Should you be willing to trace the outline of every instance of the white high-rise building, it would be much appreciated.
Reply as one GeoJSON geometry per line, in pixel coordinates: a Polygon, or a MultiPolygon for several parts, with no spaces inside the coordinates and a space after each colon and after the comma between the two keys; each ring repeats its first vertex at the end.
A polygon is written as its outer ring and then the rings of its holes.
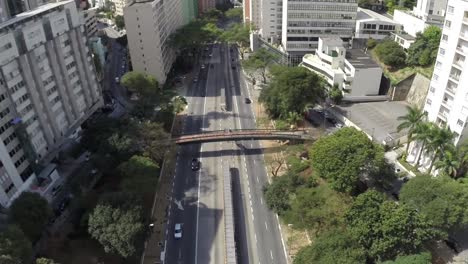
{"type": "Polygon", "coordinates": [[[354,34],[358,5],[356,0],[290,0],[283,1],[282,16],[282,48],[288,55],[292,63],[300,63],[304,54],[313,52],[318,46],[319,37],[336,36],[340,37],[345,42],[349,42],[354,34]]]}
{"type": "Polygon", "coordinates": [[[153,0],[139,3],[135,2],[124,8],[125,27],[126,27],[128,43],[132,63],[134,71],[144,72],[153,76],[161,83],[164,83],[169,72],[176,57],[175,50],[168,45],[168,41],[171,34],[177,29],[183,25],[184,19],[182,5],[182,1],[153,0]]]}
{"type": "Polygon", "coordinates": [[[124,8],[134,0],[110,0],[114,5],[114,14],[117,16],[123,16],[124,14],[124,8]]]}
{"type": "MultiPolygon", "coordinates": [[[[467,126],[468,118],[468,65],[467,61],[468,53],[468,0],[449,0],[440,44],[439,53],[435,65],[434,71],[426,101],[424,108],[428,115],[428,120],[435,123],[440,126],[448,126],[456,135],[455,143],[457,144],[467,138],[468,132],[467,126]]],[[[417,155],[418,148],[416,146],[410,154],[409,161],[417,155]]]]}
{"type": "Polygon", "coordinates": [[[37,179],[43,165],[49,169],[48,163],[55,156],[67,137],[71,134],[96,110],[103,105],[100,88],[97,82],[91,55],[87,46],[87,39],[74,0],[55,3],[46,4],[30,11],[19,14],[0,24],[0,192],[0,205],[6,207],[22,192],[36,186],[35,191],[42,192],[38,182],[50,182],[51,173],[42,173],[45,178],[37,179]]]}

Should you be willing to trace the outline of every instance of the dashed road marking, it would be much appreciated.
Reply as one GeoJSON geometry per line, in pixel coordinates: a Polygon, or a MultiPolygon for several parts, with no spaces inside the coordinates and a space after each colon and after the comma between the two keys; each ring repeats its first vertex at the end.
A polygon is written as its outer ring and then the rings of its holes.
{"type": "Polygon", "coordinates": [[[265,223],[265,227],[267,231],[268,230],[268,226],[266,221],[265,223]]]}

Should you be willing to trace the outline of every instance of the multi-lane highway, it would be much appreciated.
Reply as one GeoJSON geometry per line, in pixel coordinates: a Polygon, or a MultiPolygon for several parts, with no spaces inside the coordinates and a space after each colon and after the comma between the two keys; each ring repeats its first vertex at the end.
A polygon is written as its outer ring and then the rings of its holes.
{"type": "MultiPolygon", "coordinates": [[[[196,144],[181,146],[178,155],[172,195],[172,202],[169,210],[168,233],[165,244],[166,248],[165,263],[200,263],[225,263],[225,240],[223,210],[223,178],[225,170],[229,169],[232,178],[238,263],[273,263],[278,264],[287,263],[283,242],[279,229],[278,220],[274,214],[268,210],[263,199],[262,188],[268,182],[260,145],[255,141],[239,141],[196,144]],[[182,224],[183,234],[181,239],[174,239],[174,226],[177,222],[182,224]],[[190,162],[194,158],[201,160],[201,170],[192,171],[190,162]]],[[[230,49],[225,44],[215,44],[205,52],[204,60],[196,67],[199,72],[198,79],[188,91],[188,113],[184,121],[184,133],[192,133],[215,130],[255,128],[255,120],[250,104],[246,103],[245,98],[250,96],[243,77],[239,73],[237,49],[230,49]]]]}

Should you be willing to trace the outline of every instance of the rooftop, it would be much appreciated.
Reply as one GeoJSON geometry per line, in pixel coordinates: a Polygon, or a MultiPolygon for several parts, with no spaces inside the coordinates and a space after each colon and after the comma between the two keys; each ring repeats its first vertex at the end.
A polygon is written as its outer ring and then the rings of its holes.
{"type": "Polygon", "coordinates": [[[358,8],[358,10],[356,20],[364,20],[381,21],[390,23],[394,24],[398,24],[395,21],[387,17],[377,13],[371,10],[362,8],[358,8]]]}
{"type": "Polygon", "coordinates": [[[68,1],[64,1],[58,2],[45,4],[38,7],[32,10],[25,12],[21,13],[2,23],[0,23],[0,29],[13,25],[24,20],[28,20],[40,14],[47,12],[52,9],[71,3],[75,4],[75,0],[66,0],[68,1]]]}
{"type": "Polygon", "coordinates": [[[412,41],[416,39],[415,37],[410,35],[406,33],[392,33],[395,34],[403,39],[408,41],[412,41]]]}
{"type": "Polygon", "coordinates": [[[347,49],[346,52],[346,60],[357,69],[362,68],[370,68],[381,67],[374,61],[369,53],[365,53],[363,50],[359,49],[347,49]]]}

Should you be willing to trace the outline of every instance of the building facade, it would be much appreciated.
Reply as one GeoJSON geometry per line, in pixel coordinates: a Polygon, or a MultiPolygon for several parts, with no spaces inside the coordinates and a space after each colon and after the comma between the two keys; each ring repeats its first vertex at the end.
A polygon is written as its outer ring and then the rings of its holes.
{"type": "Polygon", "coordinates": [[[344,49],[342,38],[336,37],[320,37],[318,47],[314,54],[306,54],[303,59],[300,65],[322,76],[328,83],[330,87],[335,85],[342,90],[344,99],[352,100],[353,98],[367,96],[373,96],[378,95],[382,76],[382,70],[377,63],[374,62],[369,55],[358,49],[344,49]]]}
{"type": "Polygon", "coordinates": [[[124,8],[134,0],[110,0],[110,2],[112,2],[114,6],[114,14],[117,16],[123,16],[124,14],[124,8]]]}
{"type": "Polygon", "coordinates": [[[82,19],[83,19],[82,23],[85,27],[87,37],[92,37],[96,35],[98,31],[97,23],[97,19],[96,15],[98,7],[93,7],[95,8],[91,8],[84,10],[81,11],[82,19]]]}
{"type": "Polygon", "coordinates": [[[283,50],[288,54],[293,64],[301,61],[304,54],[312,52],[317,48],[319,38],[333,35],[342,38],[345,42],[349,42],[354,35],[358,5],[356,0],[312,0],[308,1],[298,0],[290,0],[288,1],[283,1],[282,16],[282,35],[281,42],[283,50]]]}
{"type": "Polygon", "coordinates": [[[379,14],[371,10],[362,8],[358,8],[356,23],[356,32],[354,37],[360,39],[368,39],[370,38],[380,40],[392,35],[392,33],[399,32],[401,27],[401,25],[397,23],[393,20],[385,16],[379,14]]]}
{"type": "Polygon", "coordinates": [[[75,130],[96,110],[103,105],[100,88],[97,82],[91,55],[87,46],[87,39],[74,0],[55,3],[47,4],[28,12],[22,13],[0,24],[0,171],[0,204],[6,208],[22,191],[27,190],[38,181],[36,176],[40,174],[41,165],[45,166],[55,156],[67,137],[75,130]]]}
{"type": "Polygon", "coordinates": [[[216,7],[216,0],[198,0],[198,11],[200,14],[205,12],[211,9],[217,8],[216,7]]]}
{"type": "Polygon", "coordinates": [[[445,25],[443,29],[438,56],[436,61],[427,99],[424,109],[428,114],[428,120],[436,123],[441,126],[448,126],[452,131],[456,133],[456,143],[467,136],[468,132],[466,126],[468,119],[468,80],[467,62],[468,50],[468,1],[462,0],[449,0],[445,20],[445,25]]]}
{"type": "Polygon", "coordinates": [[[128,41],[128,45],[132,62],[133,68],[136,71],[144,72],[153,76],[161,83],[164,83],[169,72],[176,57],[175,51],[168,45],[168,38],[173,32],[184,24],[182,5],[182,1],[173,1],[155,0],[144,2],[131,4],[124,9],[124,15],[128,41]]]}
{"type": "Polygon", "coordinates": [[[411,36],[415,37],[418,32],[422,32],[426,28],[432,25],[442,27],[444,18],[446,12],[447,0],[418,0],[416,5],[412,11],[400,10],[395,10],[393,20],[398,23],[402,25],[402,30],[411,36]]]}

